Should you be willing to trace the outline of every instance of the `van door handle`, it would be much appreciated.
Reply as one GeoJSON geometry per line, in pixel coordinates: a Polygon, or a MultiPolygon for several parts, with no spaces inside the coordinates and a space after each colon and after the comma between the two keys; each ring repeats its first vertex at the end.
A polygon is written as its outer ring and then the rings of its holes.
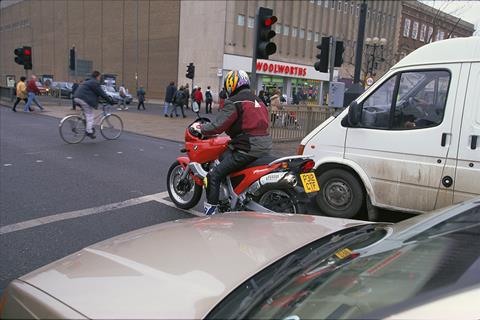
{"type": "Polygon", "coordinates": [[[470,146],[472,150],[475,150],[477,147],[477,142],[478,136],[476,135],[472,135],[471,138],[471,144],[470,146]]]}
{"type": "Polygon", "coordinates": [[[444,147],[446,146],[447,134],[448,133],[442,133],[441,142],[441,146],[444,147]]]}

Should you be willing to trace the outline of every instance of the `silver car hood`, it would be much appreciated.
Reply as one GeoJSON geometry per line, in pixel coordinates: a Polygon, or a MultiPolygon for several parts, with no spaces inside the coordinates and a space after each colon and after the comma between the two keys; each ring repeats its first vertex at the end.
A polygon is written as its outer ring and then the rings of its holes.
{"type": "Polygon", "coordinates": [[[262,214],[246,212],[174,221],[133,231],[93,245],[24,276],[20,279],[40,289],[90,318],[197,319],[205,317],[211,309],[236,287],[262,269],[280,258],[304,245],[343,228],[364,223],[360,221],[301,215],[262,214]]]}

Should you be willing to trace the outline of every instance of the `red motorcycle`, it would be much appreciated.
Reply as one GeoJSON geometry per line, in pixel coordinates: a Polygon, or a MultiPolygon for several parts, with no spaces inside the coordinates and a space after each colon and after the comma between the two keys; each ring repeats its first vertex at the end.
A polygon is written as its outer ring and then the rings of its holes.
{"type": "MultiPolygon", "coordinates": [[[[319,186],[313,171],[314,162],[310,157],[301,155],[278,158],[267,157],[259,158],[242,170],[231,174],[222,183],[220,193],[220,200],[218,208],[220,212],[237,211],[245,210],[263,212],[302,213],[304,203],[308,201],[307,193],[319,191],[319,186]]],[[[208,172],[219,163],[218,158],[227,148],[230,138],[225,136],[204,136],[193,129],[190,125],[185,132],[185,147],[181,152],[186,152],[188,156],[180,156],[171,166],[167,175],[167,189],[170,197],[177,207],[184,209],[189,209],[197,205],[201,198],[203,189],[207,183],[206,178],[208,172]]],[[[211,120],[204,118],[198,118],[195,122],[205,123],[211,120]]]]}

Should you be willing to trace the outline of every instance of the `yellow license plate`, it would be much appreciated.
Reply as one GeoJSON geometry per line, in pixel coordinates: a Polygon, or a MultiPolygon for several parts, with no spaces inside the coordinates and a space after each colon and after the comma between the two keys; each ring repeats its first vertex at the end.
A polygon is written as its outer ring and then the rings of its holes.
{"type": "Polygon", "coordinates": [[[301,181],[306,193],[308,193],[315,192],[320,190],[315,174],[316,173],[310,172],[312,173],[306,173],[300,174],[301,181]]]}

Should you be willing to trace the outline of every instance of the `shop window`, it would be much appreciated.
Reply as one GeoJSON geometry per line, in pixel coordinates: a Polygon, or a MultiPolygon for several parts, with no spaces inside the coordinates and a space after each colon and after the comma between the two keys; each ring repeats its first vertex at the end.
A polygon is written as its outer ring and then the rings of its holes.
{"type": "Polygon", "coordinates": [[[421,26],[419,40],[423,42],[425,42],[426,26],[427,25],[423,24],[421,26]]]}
{"type": "Polygon", "coordinates": [[[415,40],[416,40],[418,35],[418,31],[419,23],[416,21],[413,22],[411,38],[415,40]]]}
{"type": "Polygon", "coordinates": [[[284,25],[283,30],[283,34],[284,36],[288,36],[289,34],[289,27],[288,25],[284,25]]]}
{"type": "Polygon", "coordinates": [[[297,27],[292,27],[292,37],[297,37],[298,29],[297,27]]]}
{"type": "Polygon", "coordinates": [[[404,37],[408,37],[410,33],[410,28],[411,20],[407,18],[405,18],[404,22],[404,26],[403,35],[404,37]]]}
{"type": "Polygon", "coordinates": [[[238,15],[237,16],[237,25],[240,26],[244,26],[245,22],[245,16],[240,14],[238,15]]]}
{"type": "Polygon", "coordinates": [[[308,31],[307,34],[307,41],[311,41],[312,39],[312,31],[308,31]]]}
{"type": "Polygon", "coordinates": [[[275,29],[276,34],[281,34],[282,30],[282,25],[280,24],[276,24],[275,29]]]}
{"type": "Polygon", "coordinates": [[[300,29],[299,36],[300,39],[304,39],[305,37],[305,29],[300,29]]]}
{"type": "Polygon", "coordinates": [[[315,32],[314,39],[315,42],[319,42],[319,32],[315,32]]]}

